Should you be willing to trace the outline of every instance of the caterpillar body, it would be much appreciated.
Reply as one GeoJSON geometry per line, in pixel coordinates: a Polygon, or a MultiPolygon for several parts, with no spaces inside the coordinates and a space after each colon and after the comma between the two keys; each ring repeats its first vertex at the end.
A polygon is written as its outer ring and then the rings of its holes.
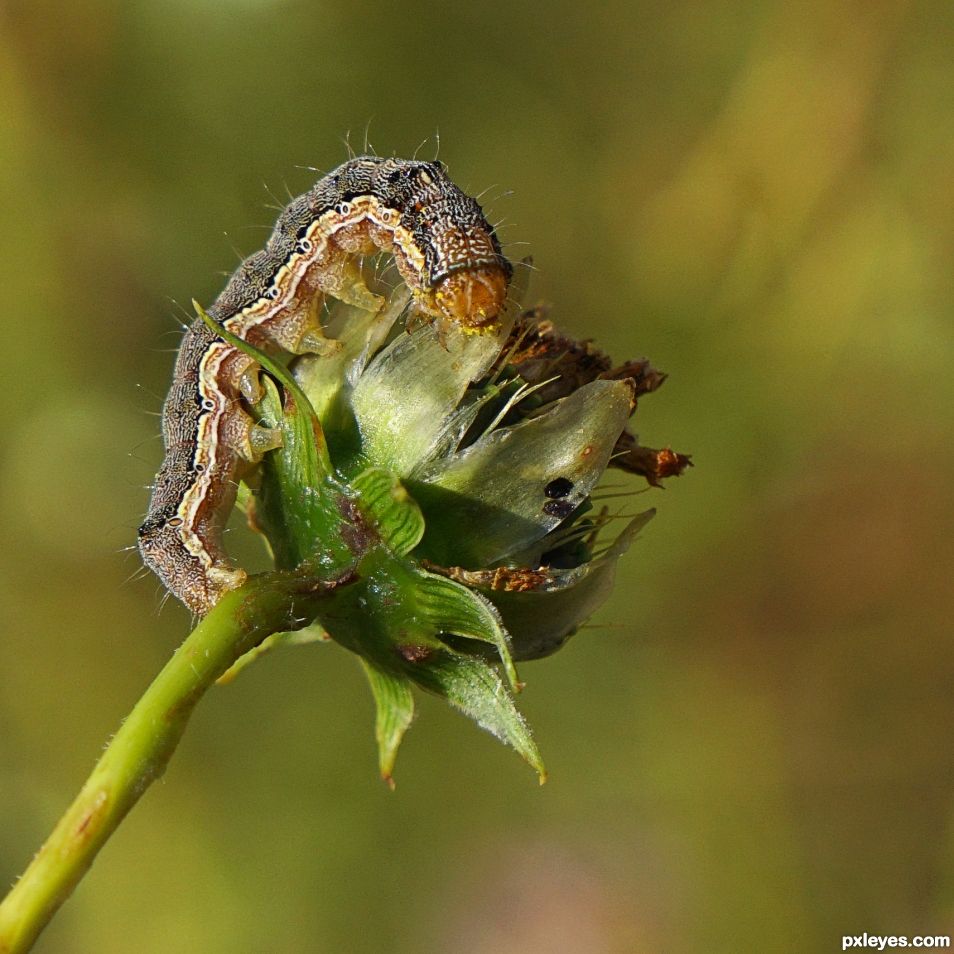
{"type": "MultiPolygon", "coordinates": [[[[420,310],[439,321],[455,323],[465,331],[481,332],[496,329],[513,270],[478,203],[451,182],[442,163],[357,156],[334,170],[284,208],[264,249],[243,261],[207,313],[234,335],[264,350],[328,354],[338,346],[324,334],[318,316],[325,295],[374,310],[383,303],[362,281],[357,256],[384,251],[393,255],[399,274],[413,292],[420,310]]],[[[142,558],[174,595],[200,616],[208,612],[223,593],[244,583],[247,573],[230,562],[222,542],[223,525],[234,504],[238,478],[280,442],[280,432],[256,424],[242,405],[261,398],[260,367],[254,359],[215,335],[200,318],[186,330],[178,353],[172,384],[161,413],[165,454],[137,540],[142,558]]]]}

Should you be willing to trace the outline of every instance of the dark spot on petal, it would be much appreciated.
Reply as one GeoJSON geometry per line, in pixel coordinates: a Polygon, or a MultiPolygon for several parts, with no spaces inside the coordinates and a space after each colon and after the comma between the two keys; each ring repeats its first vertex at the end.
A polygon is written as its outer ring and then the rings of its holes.
{"type": "Polygon", "coordinates": [[[566,477],[560,477],[551,481],[545,486],[544,491],[546,497],[553,499],[557,499],[565,497],[573,490],[574,483],[566,477]]]}
{"type": "Polygon", "coordinates": [[[544,504],[543,510],[546,514],[563,519],[570,515],[576,508],[576,504],[568,500],[551,500],[544,504]]]}

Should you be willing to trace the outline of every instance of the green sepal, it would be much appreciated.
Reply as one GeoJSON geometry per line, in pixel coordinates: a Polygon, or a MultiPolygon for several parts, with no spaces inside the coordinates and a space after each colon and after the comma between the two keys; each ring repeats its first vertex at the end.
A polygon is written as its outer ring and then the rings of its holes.
{"type": "Polygon", "coordinates": [[[335,640],[360,655],[391,669],[407,659],[418,657],[425,659],[436,651],[447,649],[445,637],[452,636],[480,641],[493,646],[510,684],[516,689],[520,687],[510,648],[509,637],[495,608],[485,597],[454,581],[425,571],[413,561],[381,546],[368,552],[357,568],[360,581],[330,596],[323,606],[319,620],[335,640]]]}
{"type": "Polygon", "coordinates": [[[423,536],[425,529],[424,519],[420,509],[396,476],[381,468],[369,468],[352,480],[350,486],[356,492],[358,505],[373,522],[378,533],[387,547],[399,556],[403,556],[415,548],[423,536]]]}
{"type": "Polygon", "coordinates": [[[546,781],[546,769],[527,724],[517,709],[512,698],[495,669],[485,661],[446,650],[433,655],[424,664],[406,665],[405,672],[420,687],[443,698],[501,741],[513,747],[537,773],[541,784],[546,781]]]}
{"type": "Polygon", "coordinates": [[[272,650],[288,646],[297,646],[330,641],[330,637],[319,624],[314,623],[300,630],[274,633],[265,639],[257,646],[242,656],[220,677],[216,680],[216,684],[221,685],[230,683],[247,667],[272,650]]]}
{"type": "Polygon", "coordinates": [[[447,641],[458,638],[478,640],[493,646],[512,686],[519,686],[507,635],[496,610],[485,597],[456,582],[424,571],[407,557],[399,557],[382,545],[368,552],[358,567],[359,580],[335,593],[321,606],[318,619],[332,638],[362,658],[379,706],[377,731],[382,771],[386,778],[392,770],[397,747],[413,712],[394,680],[401,682],[409,679],[427,691],[438,694],[504,742],[516,749],[544,777],[542,762],[525,723],[516,708],[511,693],[491,662],[464,653],[447,641]]]}
{"type": "Polygon", "coordinates": [[[399,746],[414,717],[414,702],[410,680],[394,672],[384,670],[365,658],[359,657],[368,679],[376,705],[375,735],[378,747],[380,775],[394,789],[393,771],[399,746]]]}
{"type": "Polygon", "coordinates": [[[282,428],[283,446],[266,454],[262,464],[262,483],[256,498],[255,518],[271,544],[278,568],[294,569],[307,562],[315,562],[326,568],[340,571],[353,564],[356,556],[346,545],[340,531],[345,521],[339,504],[344,492],[326,471],[313,436],[312,422],[307,414],[299,412],[294,393],[286,392],[284,407],[276,384],[267,376],[263,378],[264,397],[255,407],[260,419],[268,425],[282,428]]]}
{"type": "Polygon", "coordinates": [[[415,595],[418,611],[441,633],[454,635],[487,643],[494,646],[512,688],[518,691],[522,688],[513,661],[509,636],[504,627],[499,613],[489,600],[474,590],[441,576],[420,570],[415,595]]]}

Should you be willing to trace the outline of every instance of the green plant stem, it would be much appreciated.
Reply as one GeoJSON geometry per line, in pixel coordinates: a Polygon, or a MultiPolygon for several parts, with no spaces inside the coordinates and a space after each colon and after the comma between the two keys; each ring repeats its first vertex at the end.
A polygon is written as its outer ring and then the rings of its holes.
{"type": "Polygon", "coordinates": [[[0,954],[18,954],[31,948],[37,937],[89,868],[101,847],[151,783],[160,777],[178,743],[193,709],[206,690],[239,658],[272,633],[301,627],[310,620],[308,611],[333,584],[319,584],[291,574],[272,573],[254,577],[241,588],[225,595],[188,637],[151,684],[109,744],[77,796],[18,882],[0,904],[0,954]]]}

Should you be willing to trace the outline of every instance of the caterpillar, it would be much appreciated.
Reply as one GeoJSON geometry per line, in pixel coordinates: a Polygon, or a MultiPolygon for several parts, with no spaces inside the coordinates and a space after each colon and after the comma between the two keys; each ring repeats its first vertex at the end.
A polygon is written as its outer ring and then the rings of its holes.
{"type": "MultiPolygon", "coordinates": [[[[338,344],[325,336],[318,317],[325,295],[375,311],[384,303],[363,283],[357,257],[383,251],[391,255],[423,314],[476,334],[496,329],[513,270],[477,201],[463,193],[448,177],[443,163],[361,156],[341,164],[283,210],[264,249],[243,260],[207,313],[235,336],[265,351],[331,354],[338,344]]],[[[242,404],[262,397],[259,363],[215,334],[199,317],[186,330],[177,355],[172,384],[161,413],[165,453],[137,539],[142,559],[170,591],[196,614],[205,615],[224,593],[243,584],[246,572],[231,563],[222,543],[223,526],[234,504],[238,479],[281,442],[280,431],[256,424],[242,404]]]]}

